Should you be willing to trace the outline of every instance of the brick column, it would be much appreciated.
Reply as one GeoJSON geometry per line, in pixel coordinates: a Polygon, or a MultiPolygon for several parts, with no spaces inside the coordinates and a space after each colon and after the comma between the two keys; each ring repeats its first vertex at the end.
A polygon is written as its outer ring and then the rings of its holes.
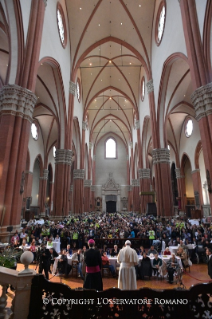
{"type": "Polygon", "coordinates": [[[139,192],[140,182],[139,184],[139,179],[132,179],[132,183],[133,191],[132,189],[133,195],[133,210],[134,212],[138,212],[140,211],[140,207],[139,192]]]}
{"type": "Polygon", "coordinates": [[[82,214],[84,210],[83,211],[84,203],[84,179],[85,173],[84,169],[75,169],[73,179],[74,177],[73,194],[73,213],[79,215],[77,214],[82,214]]]}
{"type": "Polygon", "coordinates": [[[73,210],[73,185],[70,186],[69,197],[69,212],[72,212],[73,210]]]}
{"type": "Polygon", "coordinates": [[[132,211],[133,209],[133,189],[132,185],[129,185],[128,188],[128,211],[132,211]]]}
{"type": "Polygon", "coordinates": [[[201,209],[201,208],[203,204],[203,197],[201,184],[200,169],[197,169],[192,171],[192,178],[194,191],[195,199],[195,205],[196,209],[201,209]],[[198,201],[199,199],[199,203],[198,201]]]}
{"type": "Polygon", "coordinates": [[[39,191],[39,200],[40,212],[41,216],[45,217],[45,212],[46,196],[46,190],[48,178],[48,169],[44,169],[43,172],[43,176],[40,176],[39,191]]]}
{"type": "Polygon", "coordinates": [[[91,204],[92,206],[90,210],[93,211],[95,211],[95,187],[93,184],[90,189],[91,193],[91,204]]]}
{"type": "Polygon", "coordinates": [[[89,212],[90,210],[90,204],[91,190],[91,186],[92,182],[89,178],[89,180],[84,180],[84,210],[85,212],[89,212]]]}
{"type": "Polygon", "coordinates": [[[185,176],[181,174],[181,170],[180,168],[176,168],[175,170],[176,174],[178,190],[178,209],[184,212],[185,212],[186,200],[185,182],[185,176]]]}
{"type": "Polygon", "coordinates": [[[154,149],[152,155],[153,153],[153,163],[155,166],[155,178],[156,182],[157,204],[157,215],[162,216],[173,216],[173,212],[172,189],[171,184],[170,161],[170,153],[169,149],[163,148],[159,148],[161,149],[154,149]]]}
{"type": "Polygon", "coordinates": [[[206,85],[199,88],[192,94],[191,99],[193,103],[195,109],[196,115],[196,119],[199,123],[199,127],[200,131],[202,146],[205,165],[206,173],[208,188],[208,195],[209,195],[211,211],[212,211],[212,173],[212,82],[206,85]]]}
{"type": "Polygon", "coordinates": [[[31,197],[32,190],[33,176],[33,172],[29,171],[25,171],[25,182],[24,191],[24,195],[25,199],[27,197],[31,197]]]}
{"type": "MultiPolygon", "coordinates": [[[[140,182],[140,188],[141,192],[150,192],[150,186],[151,182],[150,177],[150,169],[139,169],[138,171],[140,182]]],[[[141,194],[141,200],[140,198],[141,206],[141,213],[145,213],[146,211],[147,204],[152,202],[152,200],[151,196],[144,195],[143,197],[141,194]]]]}
{"type": "Polygon", "coordinates": [[[0,222],[2,223],[1,236],[7,236],[6,230],[7,226],[13,226],[15,228],[19,226],[21,213],[22,201],[22,197],[24,190],[25,171],[30,130],[33,111],[37,98],[32,92],[17,85],[5,85],[0,91],[0,222]]]}
{"type": "Polygon", "coordinates": [[[72,152],[71,150],[63,149],[57,149],[56,151],[55,164],[55,170],[54,191],[54,200],[53,215],[55,219],[60,218],[63,216],[67,216],[69,211],[69,200],[68,202],[69,197],[70,177],[70,170],[72,162],[72,152]]]}

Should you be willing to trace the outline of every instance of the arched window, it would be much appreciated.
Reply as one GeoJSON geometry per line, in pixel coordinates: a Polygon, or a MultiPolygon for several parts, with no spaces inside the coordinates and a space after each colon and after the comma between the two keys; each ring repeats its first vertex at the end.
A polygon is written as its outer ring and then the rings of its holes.
{"type": "Polygon", "coordinates": [[[106,158],[116,158],[116,143],[114,139],[110,138],[106,141],[106,158]]]}

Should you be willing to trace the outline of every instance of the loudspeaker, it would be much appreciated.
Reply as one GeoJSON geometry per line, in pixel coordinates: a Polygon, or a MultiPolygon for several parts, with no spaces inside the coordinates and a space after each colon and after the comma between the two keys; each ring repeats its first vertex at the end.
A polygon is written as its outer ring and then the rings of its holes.
{"type": "Polygon", "coordinates": [[[7,232],[12,232],[13,228],[13,226],[9,226],[8,228],[7,226],[7,232]]]}

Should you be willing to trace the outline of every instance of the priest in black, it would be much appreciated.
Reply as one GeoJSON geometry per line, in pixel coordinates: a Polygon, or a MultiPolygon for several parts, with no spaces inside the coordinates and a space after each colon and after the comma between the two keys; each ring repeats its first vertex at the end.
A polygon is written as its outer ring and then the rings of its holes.
{"type": "Polygon", "coordinates": [[[90,289],[95,289],[98,291],[102,291],[103,289],[103,285],[102,281],[101,270],[102,262],[100,252],[96,249],[95,248],[95,241],[91,238],[88,242],[89,249],[84,253],[84,262],[86,266],[86,271],[84,284],[83,288],[90,289]]]}

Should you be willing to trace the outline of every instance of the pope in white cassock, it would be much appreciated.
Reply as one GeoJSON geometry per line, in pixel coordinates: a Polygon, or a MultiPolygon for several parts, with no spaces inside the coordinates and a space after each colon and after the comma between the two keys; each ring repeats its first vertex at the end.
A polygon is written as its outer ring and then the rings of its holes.
{"type": "Polygon", "coordinates": [[[130,247],[131,243],[128,239],[125,243],[125,247],[120,250],[117,260],[120,264],[119,275],[118,284],[118,288],[122,289],[123,290],[133,290],[137,289],[136,273],[135,269],[135,265],[138,265],[139,262],[137,254],[135,250],[130,247]]]}

